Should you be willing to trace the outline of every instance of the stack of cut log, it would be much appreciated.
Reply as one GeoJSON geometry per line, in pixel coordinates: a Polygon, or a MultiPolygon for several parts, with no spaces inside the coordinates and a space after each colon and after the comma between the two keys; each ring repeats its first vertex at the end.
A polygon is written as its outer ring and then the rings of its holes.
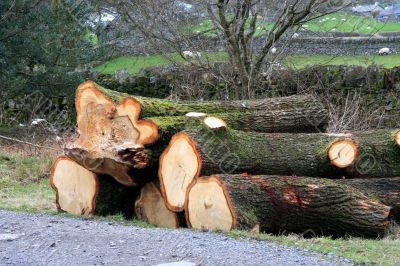
{"type": "Polygon", "coordinates": [[[57,209],[77,215],[89,215],[133,210],[137,217],[156,225],[175,228],[182,226],[199,229],[224,230],[239,229],[268,232],[308,232],[338,235],[350,234],[368,236],[382,235],[389,227],[392,220],[400,220],[400,130],[391,129],[347,134],[333,134],[323,133],[327,123],[327,111],[323,104],[311,95],[305,95],[249,101],[209,102],[181,102],[130,96],[103,88],[88,80],[77,89],[76,98],[77,119],[79,138],[65,147],[65,156],[58,158],[54,164],[51,176],[51,185],[56,191],[57,209]]]}

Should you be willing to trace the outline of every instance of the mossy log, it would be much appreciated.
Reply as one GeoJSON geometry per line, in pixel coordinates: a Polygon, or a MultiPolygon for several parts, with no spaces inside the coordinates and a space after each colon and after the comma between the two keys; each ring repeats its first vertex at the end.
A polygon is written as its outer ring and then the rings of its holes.
{"type": "Polygon", "coordinates": [[[144,186],[141,190],[139,197],[135,200],[135,213],[137,218],[144,220],[151,224],[162,227],[173,228],[178,228],[180,225],[180,220],[178,214],[169,210],[166,206],[165,202],[162,196],[157,184],[152,181],[144,186]]]}
{"type": "Polygon", "coordinates": [[[207,125],[188,129],[175,135],[172,139],[160,158],[159,173],[161,188],[168,207],[172,210],[179,211],[183,208],[187,188],[198,175],[210,175],[214,173],[236,173],[294,175],[334,177],[341,177],[346,173],[345,169],[353,164],[357,158],[357,149],[353,142],[343,135],[321,134],[273,134],[237,131],[227,128],[212,131],[207,125]]]}
{"type": "Polygon", "coordinates": [[[199,229],[227,230],[240,229],[248,230],[259,227],[261,231],[276,233],[289,232],[300,233],[311,232],[317,234],[333,235],[342,236],[348,234],[363,236],[372,236],[383,235],[388,228],[390,207],[354,188],[334,180],[299,177],[232,175],[217,175],[219,176],[197,178],[188,191],[188,198],[185,209],[188,226],[199,229]]]}
{"type": "Polygon", "coordinates": [[[359,155],[357,160],[353,167],[346,168],[346,177],[355,178],[361,178],[365,177],[369,178],[374,177],[378,178],[383,177],[396,177],[400,176],[400,146],[398,143],[398,130],[374,130],[376,131],[358,132],[353,133],[348,136],[355,141],[358,148],[359,155]]]}
{"type": "Polygon", "coordinates": [[[51,187],[56,191],[56,204],[58,211],[67,212],[74,215],[81,215],[90,216],[95,214],[102,215],[106,215],[123,213],[127,216],[133,216],[133,209],[130,203],[136,198],[138,191],[132,188],[123,186],[110,177],[98,175],[86,169],[66,156],[61,156],[54,163],[51,171],[50,182],[51,187]]]}
{"type": "MultiPolygon", "coordinates": [[[[142,118],[151,118],[165,116],[183,116],[191,112],[200,112],[208,114],[212,114],[225,120],[230,127],[243,130],[266,132],[313,132],[322,130],[326,127],[328,115],[327,108],[318,99],[311,95],[297,95],[295,96],[270,98],[259,100],[227,101],[213,102],[179,102],[159,99],[134,96],[137,101],[141,103],[142,107],[142,118]]],[[[96,84],[97,90],[112,99],[117,103],[131,95],[106,89],[96,84]]],[[[175,122],[180,123],[184,121],[183,117],[179,119],[175,122]]]]}
{"type": "Polygon", "coordinates": [[[349,185],[371,195],[379,200],[386,205],[391,207],[390,217],[400,223],[400,177],[396,177],[394,178],[383,178],[361,179],[350,179],[340,180],[345,184],[349,185]]]}

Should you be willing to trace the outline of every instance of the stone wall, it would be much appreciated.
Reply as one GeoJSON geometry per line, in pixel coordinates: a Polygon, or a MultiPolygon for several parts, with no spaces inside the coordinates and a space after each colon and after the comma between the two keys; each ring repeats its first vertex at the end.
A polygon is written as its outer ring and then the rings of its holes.
{"type": "Polygon", "coordinates": [[[284,49],[288,53],[293,54],[316,55],[350,56],[355,55],[377,55],[379,50],[384,47],[390,48],[392,53],[396,54],[400,53],[400,36],[390,36],[386,37],[324,37],[326,38],[316,37],[296,38],[289,41],[282,41],[277,46],[278,49],[289,45],[284,49]]]}

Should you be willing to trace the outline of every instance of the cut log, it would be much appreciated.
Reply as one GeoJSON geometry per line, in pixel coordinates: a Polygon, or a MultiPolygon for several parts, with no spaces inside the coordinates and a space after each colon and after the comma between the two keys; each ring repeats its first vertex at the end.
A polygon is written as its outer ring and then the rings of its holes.
{"type": "Polygon", "coordinates": [[[160,183],[160,187],[167,206],[171,211],[178,212],[183,210],[186,197],[186,193],[187,189],[194,180],[194,178],[200,174],[202,160],[193,143],[186,134],[182,132],[175,135],[171,140],[170,144],[161,156],[160,161],[159,173],[160,183]]]}
{"type": "Polygon", "coordinates": [[[98,174],[106,174],[113,177],[122,184],[129,186],[136,186],[139,182],[128,172],[132,169],[143,169],[148,165],[149,161],[148,155],[143,146],[157,141],[158,135],[158,128],[153,122],[146,120],[139,120],[141,109],[141,104],[131,97],[126,98],[117,104],[101,93],[93,82],[85,82],[77,88],[76,99],[77,120],[78,126],[79,138],[73,143],[67,145],[65,150],[68,157],[74,160],[86,168],[98,174]]]}
{"type": "MultiPolygon", "coordinates": [[[[328,112],[326,107],[317,99],[311,95],[296,95],[296,96],[269,98],[260,100],[244,101],[208,102],[179,102],[134,96],[142,105],[142,116],[148,118],[162,117],[167,116],[182,116],[180,121],[184,121],[183,117],[188,113],[203,113],[211,114],[225,120],[230,127],[247,131],[272,132],[317,132],[322,131],[326,128],[328,120],[328,112]]],[[[117,102],[119,102],[130,95],[106,89],[96,84],[97,90],[117,102]]]]}
{"type": "Polygon", "coordinates": [[[51,173],[50,181],[51,187],[56,191],[56,203],[58,211],[64,211],[76,215],[110,215],[122,213],[128,217],[133,216],[133,210],[131,203],[135,198],[138,193],[135,189],[123,186],[117,182],[112,178],[108,176],[100,176],[86,169],[68,157],[62,156],[57,159],[54,164],[51,173]]]}
{"type": "Polygon", "coordinates": [[[366,195],[358,190],[334,180],[302,177],[260,176],[236,175],[219,175],[214,177],[197,178],[188,191],[188,199],[185,209],[188,226],[199,229],[225,230],[240,229],[249,230],[258,226],[264,232],[280,233],[287,232],[302,233],[310,230],[316,234],[342,235],[349,234],[364,236],[375,236],[384,234],[389,225],[389,214],[390,208],[379,201],[366,195]]]}
{"type": "Polygon", "coordinates": [[[398,222],[400,222],[400,177],[393,178],[383,178],[361,179],[349,179],[341,180],[343,183],[351,186],[371,195],[379,200],[386,205],[391,207],[390,216],[392,218],[398,222]]]}
{"type": "Polygon", "coordinates": [[[351,138],[354,139],[357,145],[359,154],[358,159],[354,166],[346,169],[346,177],[353,178],[367,178],[396,177],[400,176],[400,147],[396,143],[396,138],[398,130],[375,130],[377,131],[361,132],[356,132],[351,135],[351,138]]]}
{"type": "Polygon", "coordinates": [[[151,224],[162,227],[171,228],[179,228],[179,219],[177,213],[171,211],[167,208],[164,200],[159,189],[154,182],[150,182],[144,186],[141,190],[140,196],[135,202],[135,211],[137,218],[144,220],[151,224]]]}
{"type": "Polygon", "coordinates": [[[196,176],[207,175],[220,172],[229,173],[238,173],[247,172],[253,174],[303,175],[308,176],[342,177],[346,172],[346,168],[352,165],[357,159],[357,148],[349,138],[343,135],[322,134],[271,134],[235,131],[228,128],[217,131],[210,130],[206,127],[198,127],[176,134],[160,158],[159,175],[163,195],[170,210],[181,211],[185,201],[185,192],[196,176]]]}
{"type": "Polygon", "coordinates": [[[60,157],[55,162],[51,171],[50,182],[51,186],[56,192],[56,206],[59,211],[65,211],[74,215],[92,215],[95,213],[96,205],[96,199],[99,189],[99,183],[97,175],[81,166],[67,157],[60,157]]]}

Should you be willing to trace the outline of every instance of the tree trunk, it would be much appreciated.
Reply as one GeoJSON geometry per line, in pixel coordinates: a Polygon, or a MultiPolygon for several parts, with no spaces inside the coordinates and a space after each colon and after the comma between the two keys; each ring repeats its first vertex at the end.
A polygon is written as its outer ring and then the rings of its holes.
{"type": "Polygon", "coordinates": [[[112,176],[119,182],[127,186],[137,186],[141,181],[132,173],[150,166],[158,167],[158,158],[173,134],[177,133],[185,127],[186,117],[181,115],[191,112],[200,110],[206,112],[230,112],[217,114],[218,116],[227,120],[229,125],[239,129],[253,131],[314,131],[322,129],[326,124],[326,109],[317,100],[310,96],[297,96],[262,100],[258,101],[191,103],[178,103],[164,100],[138,97],[138,100],[127,95],[105,89],[92,82],[88,81],[79,86],[76,95],[76,104],[79,138],[74,142],[67,145],[65,149],[66,155],[88,169],[98,174],[104,174],[112,176]],[[143,105],[145,114],[160,115],[165,117],[153,117],[149,120],[139,120],[143,105]],[[152,144],[158,139],[157,145],[151,147],[152,151],[146,150],[144,146],[152,144]],[[181,116],[165,116],[166,114],[179,115],[181,116]]]}
{"type": "MultiPolygon", "coordinates": [[[[233,125],[241,129],[250,128],[266,127],[268,131],[279,131],[279,129],[292,131],[291,126],[296,127],[299,131],[304,128],[308,131],[316,131],[315,127],[321,129],[326,126],[328,113],[326,108],[318,99],[311,95],[297,95],[295,96],[270,98],[258,100],[253,100],[209,102],[181,102],[134,96],[136,100],[140,102],[142,106],[142,117],[177,116],[183,116],[190,112],[200,112],[208,114],[233,113],[238,117],[232,117],[233,125]],[[252,125],[258,121],[270,125],[252,125]],[[248,113],[250,117],[249,119],[240,113],[248,113]]],[[[118,103],[130,95],[123,93],[109,90],[95,84],[98,91],[118,103]]]]}
{"type": "Polygon", "coordinates": [[[284,232],[304,233],[308,232],[335,235],[355,234],[362,236],[375,236],[384,234],[389,225],[389,214],[390,208],[374,198],[368,197],[358,190],[334,180],[298,177],[229,175],[220,175],[212,177],[197,178],[189,189],[185,211],[188,225],[198,229],[230,230],[235,229],[250,229],[258,227],[264,232],[271,232],[275,233],[284,232]]]}
{"type": "Polygon", "coordinates": [[[346,176],[354,178],[373,177],[379,178],[382,177],[395,177],[400,176],[400,145],[397,144],[396,139],[398,130],[375,130],[377,131],[362,132],[351,134],[351,138],[355,140],[358,148],[359,154],[358,159],[354,166],[346,169],[346,176]]]}
{"type": "Polygon", "coordinates": [[[386,205],[391,207],[390,216],[392,218],[398,222],[400,222],[400,177],[393,178],[384,178],[362,179],[347,179],[343,180],[343,183],[349,185],[358,189],[363,192],[368,193],[379,200],[386,205]]]}
{"type": "Polygon", "coordinates": [[[141,190],[140,196],[138,198],[135,202],[135,211],[137,218],[144,220],[151,224],[162,227],[173,228],[178,228],[180,225],[178,214],[169,210],[166,206],[165,202],[158,187],[155,183],[152,182],[145,185],[141,190]]]}
{"type": "Polygon", "coordinates": [[[134,199],[137,194],[137,190],[123,186],[108,176],[100,176],[86,169],[67,157],[63,156],[57,159],[53,165],[50,180],[51,187],[56,191],[56,203],[58,211],[64,211],[76,215],[106,215],[122,213],[127,216],[132,216],[133,212],[130,204],[134,199]]]}
{"type": "Polygon", "coordinates": [[[203,175],[210,175],[214,173],[237,173],[295,175],[333,177],[342,177],[345,173],[345,168],[353,164],[357,158],[357,149],[351,140],[342,135],[316,134],[272,134],[236,131],[228,128],[213,130],[207,127],[196,127],[177,134],[172,138],[170,143],[160,158],[159,175],[163,195],[170,209],[176,211],[182,210],[187,188],[196,176],[203,175]]]}

